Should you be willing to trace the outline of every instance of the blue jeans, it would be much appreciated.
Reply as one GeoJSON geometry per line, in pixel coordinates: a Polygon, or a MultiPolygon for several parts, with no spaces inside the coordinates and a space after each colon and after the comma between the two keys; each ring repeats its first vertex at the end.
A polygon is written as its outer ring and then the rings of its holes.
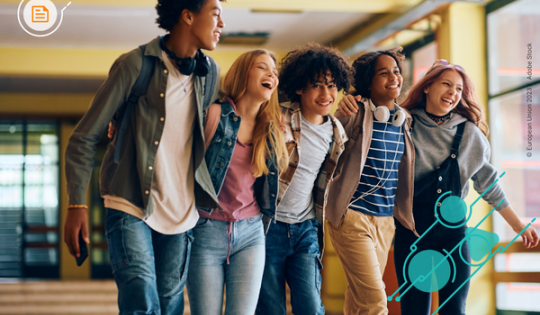
{"type": "MultiPolygon", "coordinates": [[[[456,278],[454,282],[450,281],[438,291],[440,305],[462,284],[467,283],[438,311],[439,315],[465,315],[466,301],[469,289],[469,283],[468,278],[471,272],[471,267],[463,262],[458,248],[451,255],[455,264],[455,270],[451,267],[451,272],[456,278]]],[[[444,253],[443,249],[449,252],[465,237],[466,226],[455,229],[448,228],[438,223],[423,237],[417,245],[416,254],[424,250],[434,250],[444,253]]],[[[408,229],[404,227],[396,220],[396,229],[394,249],[394,259],[398,282],[400,286],[404,283],[403,272],[403,267],[411,251],[410,246],[419,239],[408,229]]],[[[402,315],[430,315],[431,293],[421,291],[413,286],[401,299],[400,303],[402,315]]],[[[435,221],[433,206],[422,206],[414,204],[413,210],[416,229],[421,236],[435,221]]],[[[463,257],[470,263],[470,255],[466,241],[461,248],[463,257]]],[[[412,279],[407,279],[410,285],[412,279]]]]}
{"type": "Polygon", "coordinates": [[[193,232],[195,239],[193,244],[187,286],[191,311],[192,315],[222,315],[224,288],[226,288],[226,300],[225,315],[253,315],[255,310],[263,274],[265,261],[264,231],[261,216],[257,215],[251,218],[232,223],[204,218],[200,218],[193,232]],[[229,255],[229,263],[226,262],[229,255]]]}
{"type": "Polygon", "coordinates": [[[286,303],[285,281],[289,284],[292,310],[294,315],[313,315],[324,314],[325,310],[320,298],[321,280],[320,270],[322,269],[318,239],[318,227],[317,219],[313,218],[297,224],[290,224],[279,222],[271,223],[266,238],[266,262],[262,285],[256,312],[257,315],[283,315],[287,314],[286,303]]]}
{"type": "Polygon", "coordinates": [[[164,235],[153,230],[143,221],[124,212],[112,209],[107,209],[105,223],[106,234],[108,242],[110,259],[113,273],[118,289],[118,304],[121,315],[131,315],[154,314],[158,315],[173,314],[183,314],[184,308],[184,298],[183,289],[185,285],[192,240],[191,231],[174,235],[164,235]]]}

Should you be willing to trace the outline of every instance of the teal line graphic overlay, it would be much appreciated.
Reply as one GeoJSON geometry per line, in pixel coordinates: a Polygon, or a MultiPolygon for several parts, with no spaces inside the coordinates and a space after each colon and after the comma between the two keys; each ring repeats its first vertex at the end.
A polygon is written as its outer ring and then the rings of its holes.
{"type": "MultiPolygon", "coordinates": [[[[451,256],[455,250],[459,250],[462,261],[471,266],[479,267],[465,281],[430,315],[435,315],[482,267],[497,253],[503,253],[537,219],[535,218],[504,247],[501,246],[492,252],[499,240],[498,235],[477,228],[497,209],[493,208],[474,228],[467,228],[464,238],[449,252],[445,250],[443,254],[434,250],[425,250],[415,254],[418,249],[417,244],[438,222],[448,228],[458,228],[463,226],[470,220],[474,205],[505,175],[505,171],[475,201],[471,205],[467,215],[467,206],[462,198],[455,196],[449,196],[441,203],[439,216],[437,209],[440,200],[452,192],[444,192],[437,200],[434,207],[436,221],[410,246],[411,252],[406,258],[403,269],[404,282],[387,300],[391,301],[395,298],[399,302],[412,286],[423,292],[434,292],[439,290],[447,284],[453,273],[452,282],[454,282],[456,266],[451,256]],[[471,257],[474,261],[482,261],[477,264],[467,262],[461,255],[461,248],[466,241],[470,248],[471,257]],[[442,222],[441,217],[447,222],[442,222]],[[410,284],[407,279],[412,279],[410,284]]],[[[497,205],[498,206],[505,200],[501,200],[497,205]]]]}

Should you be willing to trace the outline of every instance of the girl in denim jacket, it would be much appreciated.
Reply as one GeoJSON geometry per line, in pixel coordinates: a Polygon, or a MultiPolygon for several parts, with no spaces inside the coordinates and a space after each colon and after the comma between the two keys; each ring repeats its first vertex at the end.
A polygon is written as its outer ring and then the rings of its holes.
{"type": "Polygon", "coordinates": [[[211,315],[222,314],[224,291],[226,287],[226,301],[225,314],[250,315],[254,314],[263,274],[265,261],[265,247],[262,215],[273,218],[276,209],[277,177],[281,166],[286,165],[286,149],[283,138],[281,116],[277,96],[278,77],[274,53],[259,49],[242,54],[234,63],[223,81],[222,89],[227,95],[220,104],[212,104],[206,114],[205,136],[207,149],[205,158],[221,209],[213,209],[210,213],[199,208],[200,219],[193,231],[195,239],[192,247],[187,287],[192,314],[211,315]]]}

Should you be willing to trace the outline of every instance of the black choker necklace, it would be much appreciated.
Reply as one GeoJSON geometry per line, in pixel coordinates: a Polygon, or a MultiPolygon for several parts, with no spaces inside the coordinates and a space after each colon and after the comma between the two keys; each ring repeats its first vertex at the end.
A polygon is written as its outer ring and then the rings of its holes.
{"type": "Polygon", "coordinates": [[[450,119],[451,113],[452,112],[447,113],[446,115],[440,116],[435,115],[430,113],[426,111],[427,116],[431,119],[438,124],[440,124],[450,119]]]}
{"type": "Polygon", "coordinates": [[[210,68],[210,64],[206,56],[199,50],[197,50],[195,58],[188,57],[186,58],[180,58],[166,46],[166,41],[170,36],[168,33],[167,35],[160,37],[160,48],[168,55],[171,60],[175,62],[181,74],[190,76],[193,73],[198,76],[203,77],[207,75],[210,68]]]}

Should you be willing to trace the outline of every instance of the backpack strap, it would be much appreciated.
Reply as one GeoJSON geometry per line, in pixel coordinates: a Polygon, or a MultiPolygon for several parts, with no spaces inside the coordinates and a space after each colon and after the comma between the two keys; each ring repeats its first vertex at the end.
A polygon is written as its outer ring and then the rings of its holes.
{"type": "Polygon", "coordinates": [[[136,106],[140,97],[145,95],[154,72],[155,64],[154,57],[145,55],[146,45],[138,46],[142,52],[142,66],[139,74],[132,88],[127,101],[123,107],[123,114],[119,114],[119,118],[121,121],[114,153],[114,162],[118,165],[120,157],[120,152],[125,132],[129,123],[134,107],[136,106]]]}
{"type": "Polygon", "coordinates": [[[208,109],[205,118],[205,126],[204,130],[205,144],[205,149],[208,148],[214,136],[218,126],[221,116],[221,104],[217,103],[213,103],[208,109]]]}
{"type": "Polygon", "coordinates": [[[203,111],[207,109],[212,103],[214,100],[212,99],[214,92],[217,79],[217,70],[215,62],[210,58],[206,57],[207,58],[210,65],[210,68],[208,73],[205,77],[204,97],[203,102],[203,111]]]}
{"type": "Polygon", "coordinates": [[[452,148],[451,149],[451,153],[456,157],[458,156],[459,148],[459,147],[461,143],[465,127],[467,121],[461,123],[457,126],[457,130],[453,140],[452,148]]]}

